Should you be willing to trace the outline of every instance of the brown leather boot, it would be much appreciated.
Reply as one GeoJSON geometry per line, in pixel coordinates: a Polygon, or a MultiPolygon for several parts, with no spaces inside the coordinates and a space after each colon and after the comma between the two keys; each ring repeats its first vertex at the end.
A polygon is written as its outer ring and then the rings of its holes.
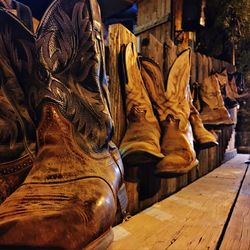
{"type": "Polygon", "coordinates": [[[33,159],[32,155],[35,148],[35,136],[32,129],[31,124],[24,123],[20,118],[20,115],[27,115],[26,118],[29,118],[28,113],[25,114],[26,108],[24,101],[25,100],[22,91],[18,87],[14,73],[8,62],[3,60],[1,45],[0,46],[0,81],[1,85],[0,94],[0,203],[2,203],[12,192],[18,188],[25,178],[32,167],[33,159]],[[20,110],[24,112],[21,114],[17,113],[15,108],[18,104],[20,110]],[[6,93],[11,98],[11,102],[7,99],[6,93]]]}
{"type": "MultiPolygon", "coordinates": [[[[213,146],[218,145],[215,135],[213,134],[204,127],[198,111],[194,105],[193,103],[193,99],[196,99],[195,100],[194,104],[200,108],[199,97],[199,89],[197,70],[197,57],[198,57],[197,53],[196,53],[192,51],[191,54],[191,79],[192,95],[190,90],[188,90],[189,94],[190,115],[189,120],[191,124],[194,138],[195,146],[200,149],[208,148],[213,146]],[[194,98],[192,96],[193,93],[194,98]]],[[[212,58],[208,57],[208,74],[210,74],[212,70],[212,58]]]]}
{"type": "Polygon", "coordinates": [[[116,215],[118,193],[122,186],[123,167],[116,147],[110,143],[113,127],[104,92],[106,88],[103,55],[103,46],[99,10],[96,1],[69,0],[55,0],[46,12],[39,27],[38,33],[35,37],[16,19],[10,14],[0,10],[0,23],[5,24],[0,26],[0,36],[4,41],[4,45],[29,104],[29,112],[36,126],[37,140],[37,154],[32,170],[24,182],[0,207],[0,247],[4,246],[9,249],[14,246],[22,250],[28,247],[35,248],[76,250],[83,249],[106,249],[112,240],[111,226],[116,215]]]}
{"type": "Polygon", "coordinates": [[[153,108],[143,82],[140,70],[138,66],[136,49],[133,43],[129,43],[123,50],[123,63],[127,80],[125,84],[126,105],[127,123],[127,129],[124,137],[122,140],[120,147],[120,151],[124,162],[126,166],[135,166],[142,165],[146,163],[150,163],[154,164],[164,157],[161,153],[160,144],[160,127],[156,117],[154,116],[153,108]]]}
{"type": "Polygon", "coordinates": [[[203,122],[203,124],[208,125],[233,125],[233,123],[227,110],[225,107],[223,98],[221,92],[220,86],[226,85],[227,81],[227,75],[225,71],[221,72],[223,73],[216,73],[205,78],[203,82],[200,85],[200,91],[202,102],[202,109],[200,113],[201,118],[203,122]]]}
{"type": "Polygon", "coordinates": [[[190,115],[189,120],[191,124],[194,138],[195,143],[196,143],[198,148],[201,149],[209,148],[214,146],[218,145],[217,139],[216,138],[214,134],[207,130],[204,126],[199,113],[192,103],[191,92],[190,94],[190,115]]]}
{"type": "Polygon", "coordinates": [[[159,67],[152,60],[144,58],[141,59],[142,67],[142,74],[144,81],[146,87],[159,118],[162,130],[161,150],[165,156],[156,166],[156,174],[163,176],[168,176],[182,174],[186,173],[198,164],[193,146],[193,139],[191,127],[189,122],[190,108],[188,98],[188,85],[190,73],[190,50],[186,50],[177,58],[170,70],[167,84],[167,88],[165,91],[162,74],[159,67]]]}
{"type": "Polygon", "coordinates": [[[222,96],[224,100],[224,104],[227,109],[230,109],[238,106],[238,103],[235,98],[234,95],[231,85],[231,81],[229,79],[230,76],[228,74],[227,69],[224,69],[221,73],[216,75],[218,79],[220,86],[222,96]]]}
{"type": "MultiPolygon", "coordinates": [[[[18,84],[15,72],[8,58],[7,51],[4,49],[2,41],[0,44],[0,204],[15,190],[17,189],[24,180],[32,166],[33,160],[33,154],[35,147],[35,131],[28,113],[23,92],[18,84]]],[[[17,2],[14,3],[18,6],[17,14],[27,26],[32,17],[27,7],[17,2]]],[[[12,7],[12,1],[0,2],[2,8],[6,8],[10,11],[12,7]]]]}

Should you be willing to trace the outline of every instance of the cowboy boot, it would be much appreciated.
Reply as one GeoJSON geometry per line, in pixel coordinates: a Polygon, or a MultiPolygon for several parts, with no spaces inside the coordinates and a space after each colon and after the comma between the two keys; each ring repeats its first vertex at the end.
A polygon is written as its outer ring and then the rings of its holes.
{"type": "Polygon", "coordinates": [[[217,139],[216,139],[215,135],[206,129],[203,124],[199,113],[193,104],[192,101],[191,93],[189,91],[189,95],[190,113],[189,120],[191,124],[194,138],[194,141],[199,149],[203,149],[212,147],[218,145],[217,139]]]}
{"type": "Polygon", "coordinates": [[[181,54],[176,60],[170,70],[167,84],[167,88],[165,91],[162,74],[159,67],[151,59],[141,58],[142,70],[142,74],[144,81],[146,87],[159,118],[162,131],[161,149],[165,157],[156,165],[156,174],[164,177],[165,176],[177,175],[186,173],[199,164],[196,159],[196,155],[193,146],[193,139],[191,127],[189,122],[190,108],[187,94],[190,69],[190,50],[188,49],[181,54]]]}
{"type": "MultiPolygon", "coordinates": [[[[197,77],[197,53],[196,53],[192,51],[191,54],[191,78],[190,76],[192,91],[192,95],[190,89],[189,91],[189,95],[190,115],[189,120],[191,124],[194,138],[194,141],[198,148],[202,149],[212,147],[216,145],[218,145],[215,135],[213,134],[204,127],[198,111],[195,107],[193,103],[193,100],[196,106],[200,107],[199,102],[199,95],[197,77]]],[[[211,74],[212,70],[212,58],[208,56],[208,74],[211,74]]]]}
{"type": "Polygon", "coordinates": [[[222,91],[221,89],[224,100],[225,107],[228,109],[230,109],[234,108],[238,106],[238,103],[235,97],[233,90],[233,80],[234,82],[233,76],[231,79],[231,77],[228,73],[228,80],[225,86],[223,86],[222,91]]]}
{"type": "MultiPolygon", "coordinates": [[[[27,106],[23,92],[18,84],[14,69],[12,67],[2,43],[0,43],[0,204],[15,190],[17,189],[24,180],[32,166],[33,160],[33,154],[35,147],[35,131],[27,111],[27,106]]],[[[17,12],[18,16],[22,18],[22,22],[27,23],[32,18],[29,11],[23,11],[28,9],[22,5],[21,5],[17,12]]],[[[11,1],[2,1],[0,5],[4,9],[8,8],[8,11],[11,11],[12,3],[11,1]]],[[[17,5],[20,4],[16,2],[17,5]]]]}
{"type": "Polygon", "coordinates": [[[161,153],[160,144],[160,127],[156,117],[155,117],[151,103],[143,82],[140,70],[138,66],[136,49],[133,43],[129,43],[126,48],[122,48],[124,70],[124,74],[127,80],[125,84],[126,105],[127,125],[127,129],[120,146],[120,151],[125,165],[130,166],[136,166],[148,163],[154,164],[164,157],[161,153]]]}
{"type": "Polygon", "coordinates": [[[0,22],[5,24],[0,27],[0,36],[4,41],[11,37],[11,43],[4,43],[9,54],[10,60],[15,67],[20,85],[23,89],[29,105],[29,112],[36,126],[37,142],[37,152],[32,169],[21,187],[4,201],[0,210],[0,245],[9,248],[16,246],[23,250],[27,247],[51,249],[55,248],[71,250],[105,248],[112,242],[111,226],[114,221],[117,207],[117,198],[119,190],[122,186],[123,168],[117,154],[117,148],[110,143],[113,127],[111,118],[107,106],[107,102],[104,97],[105,73],[103,69],[103,47],[99,11],[96,1],[68,0],[56,0],[48,8],[39,27],[37,35],[33,36],[22,24],[11,15],[0,10],[0,22]],[[13,47],[14,51],[9,49],[13,47]]]}
{"type": "Polygon", "coordinates": [[[15,74],[7,61],[6,62],[2,56],[2,50],[0,44],[0,121],[0,204],[17,188],[21,185],[31,168],[33,161],[33,152],[35,148],[35,139],[34,131],[30,123],[28,126],[29,118],[26,109],[25,99],[21,90],[18,86],[15,74]],[[21,115],[27,118],[25,123],[20,119],[21,115]],[[17,105],[23,113],[21,114],[16,111],[17,105]],[[10,99],[5,95],[9,95],[10,99]]]}
{"type": "Polygon", "coordinates": [[[201,118],[204,125],[233,125],[233,123],[227,110],[225,107],[223,98],[221,92],[221,87],[223,87],[227,82],[227,75],[225,71],[221,72],[223,73],[216,73],[212,75],[211,75],[204,79],[200,86],[200,92],[202,103],[202,109],[200,113],[201,118]]]}
{"type": "Polygon", "coordinates": [[[236,82],[237,72],[233,73],[228,73],[228,84],[230,87],[232,93],[232,97],[236,100],[243,98],[245,98],[249,96],[249,93],[243,93],[239,94],[238,91],[236,82]]]}
{"type": "Polygon", "coordinates": [[[246,88],[245,79],[243,73],[239,72],[236,72],[235,75],[236,80],[237,92],[239,95],[243,94],[247,92],[246,88]]]}
{"type": "Polygon", "coordinates": [[[216,73],[216,77],[217,77],[221,90],[221,93],[224,100],[224,104],[227,109],[231,109],[238,106],[238,103],[235,98],[233,92],[230,82],[231,81],[230,77],[230,73],[229,75],[226,68],[220,73],[216,73]]]}

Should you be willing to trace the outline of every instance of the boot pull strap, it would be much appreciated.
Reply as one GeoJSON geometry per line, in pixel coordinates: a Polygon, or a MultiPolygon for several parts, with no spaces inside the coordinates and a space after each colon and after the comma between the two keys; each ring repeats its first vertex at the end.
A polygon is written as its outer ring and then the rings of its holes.
{"type": "Polygon", "coordinates": [[[17,15],[20,20],[24,23],[31,32],[34,32],[33,25],[33,19],[31,11],[29,7],[17,1],[13,1],[13,3],[17,11],[17,15]]]}

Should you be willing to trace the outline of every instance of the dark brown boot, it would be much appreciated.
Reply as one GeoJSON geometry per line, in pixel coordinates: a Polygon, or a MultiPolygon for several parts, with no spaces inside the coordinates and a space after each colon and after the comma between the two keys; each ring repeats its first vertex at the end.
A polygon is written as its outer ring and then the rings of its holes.
{"type": "Polygon", "coordinates": [[[130,43],[124,49],[124,58],[123,62],[127,78],[127,82],[125,84],[126,104],[127,124],[127,129],[124,137],[121,142],[120,149],[125,166],[135,166],[142,165],[146,163],[150,163],[154,164],[164,157],[161,153],[160,144],[160,126],[154,114],[152,105],[143,81],[137,60],[137,53],[134,44],[130,43]]]}
{"type": "MultiPolygon", "coordinates": [[[[32,166],[33,159],[33,153],[35,149],[35,130],[32,124],[32,122],[27,111],[27,103],[26,105],[24,94],[18,83],[15,72],[8,58],[7,52],[3,46],[2,39],[0,45],[0,203],[6,199],[24,180],[32,166]]],[[[32,17],[28,8],[16,2],[14,3],[20,7],[18,7],[17,15],[25,22],[27,26],[32,17]]],[[[11,11],[14,4],[12,1],[5,1],[0,3],[4,9],[8,8],[8,11],[11,11]]]]}
{"type": "MultiPolygon", "coordinates": [[[[6,97],[2,95],[0,90],[0,204],[14,191],[19,187],[24,180],[31,168],[33,163],[32,154],[35,145],[26,136],[26,132],[24,132],[23,124],[14,110],[12,106],[8,101],[6,97]]],[[[16,95],[18,93],[15,91],[16,95]]]]}
{"type": "Polygon", "coordinates": [[[29,112],[36,126],[37,140],[37,153],[32,170],[20,188],[5,200],[0,209],[0,245],[9,248],[15,246],[19,249],[34,248],[78,250],[83,249],[105,249],[112,241],[111,225],[114,221],[117,208],[118,191],[122,188],[123,169],[117,149],[110,141],[113,127],[104,92],[106,88],[103,55],[103,46],[99,10],[96,1],[68,0],[55,0],[46,12],[36,37],[11,15],[0,10],[0,23],[4,23],[0,28],[0,35],[10,60],[15,67],[19,82],[23,89],[29,105],[29,112]]]}
{"type": "Polygon", "coordinates": [[[191,127],[189,122],[190,108],[188,98],[188,84],[190,73],[190,52],[188,49],[178,57],[170,70],[167,84],[167,88],[165,91],[162,74],[159,67],[152,60],[144,58],[141,59],[142,67],[142,75],[148,92],[150,96],[155,109],[157,111],[162,130],[161,150],[165,156],[157,165],[156,170],[156,174],[162,176],[177,175],[186,173],[198,164],[193,146],[193,139],[191,127]]]}

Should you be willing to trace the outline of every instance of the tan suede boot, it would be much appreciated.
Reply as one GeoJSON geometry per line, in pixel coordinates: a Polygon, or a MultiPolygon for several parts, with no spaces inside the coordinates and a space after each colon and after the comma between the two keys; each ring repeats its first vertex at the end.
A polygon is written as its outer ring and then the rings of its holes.
{"type": "Polygon", "coordinates": [[[191,124],[194,138],[195,143],[196,143],[198,148],[201,149],[209,148],[214,146],[218,145],[218,143],[216,138],[214,134],[207,130],[204,126],[199,113],[192,103],[191,94],[190,92],[190,115],[189,120],[191,124]]]}
{"type": "Polygon", "coordinates": [[[204,79],[204,80],[200,85],[200,91],[202,102],[202,109],[200,113],[201,118],[203,122],[203,124],[208,125],[233,125],[233,123],[227,110],[225,107],[223,98],[221,92],[221,86],[224,86],[227,82],[227,76],[225,72],[220,73],[216,73],[204,79]]]}
{"type": "Polygon", "coordinates": [[[142,67],[142,75],[148,92],[154,107],[157,112],[160,122],[162,130],[161,150],[165,157],[157,164],[156,173],[161,176],[166,176],[177,175],[186,173],[198,164],[193,146],[193,139],[191,127],[189,122],[190,108],[188,100],[188,85],[190,73],[190,50],[186,50],[177,58],[170,70],[167,87],[165,91],[162,75],[159,67],[152,60],[144,58],[141,59],[142,67]]]}
{"type": "Polygon", "coordinates": [[[152,105],[144,85],[140,70],[138,66],[136,48],[134,44],[130,43],[127,46],[123,48],[123,62],[127,79],[127,83],[125,83],[126,102],[127,124],[127,129],[124,137],[121,142],[120,149],[124,163],[128,166],[145,164],[146,163],[150,163],[154,164],[164,157],[161,153],[160,144],[160,126],[154,114],[152,105]]]}
{"type": "MultiPolygon", "coordinates": [[[[218,145],[215,135],[210,132],[204,127],[198,111],[195,107],[193,103],[193,99],[190,90],[188,90],[189,94],[190,114],[189,120],[191,124],[195,143],[197,148],[201,149],[208,148],[213,146],[218,145]]],[[[199,98],[198,93],[197,71],[197,53],[196,53],[192,51],[191,54],[191,85],[193,88],[193,94],[195,98],[195,104],[199,106],[198,103],[199,98]]],[[[208,73],[210,74],[212,70],[212,58],[208,57],[208,73]]]]}

